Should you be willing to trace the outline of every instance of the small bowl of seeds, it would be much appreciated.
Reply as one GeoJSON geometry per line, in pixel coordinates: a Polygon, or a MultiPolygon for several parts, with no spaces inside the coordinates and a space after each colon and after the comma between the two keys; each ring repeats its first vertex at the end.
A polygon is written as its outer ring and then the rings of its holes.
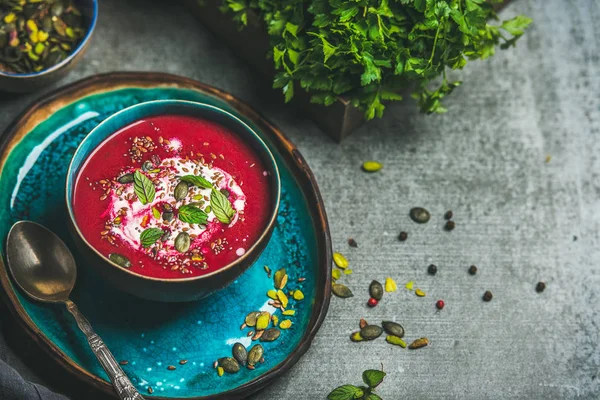
{"type": "Polygon", "coordinates": [[[98,0],[1,0],[0,5],[0,90],[7,92],[30,92],[51,84],[66,76],[83,55],[89,43],[96,24],[98,13],[98,0]]]}

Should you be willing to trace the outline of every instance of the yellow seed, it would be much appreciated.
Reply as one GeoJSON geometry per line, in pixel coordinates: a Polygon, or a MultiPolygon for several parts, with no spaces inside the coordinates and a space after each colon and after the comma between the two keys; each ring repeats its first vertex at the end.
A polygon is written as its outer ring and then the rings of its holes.
{"type": "Polygon", "coordinates": [[[287,316],[291,316],[295,315],[296,311],[297,310],[289,309],[291,310],[286,310],[282,312],[282,314],[287,316]]]}
{"type": "Polygon", "coordinates": [[[339,268],[344,269],[348,267],[348,261],[342,254],[335,252],[333,255],[333,259],[335,263],[339,268]]]}
{"type": "Polygon", "coordinates": [[[34,32],[29,35],[29,40],[33,43],[35,44],[38,43],[38,37],[37,32],[34,32]]]}
{"type": "Polygon", "coordinates": [[[285,268],[284,268],[277,270],[274,276],[274,281],[276,290],[277,289],[283,289],[286,285],[288,280],[288,276],[285,268]]]}
{"type": "Polygon", "coordinates": [[[344,272],[345,275],[349,275],[353,273],[354,272],[350,269],[345,269],[344,272]]]}
{"type": "Polygon", "coordinates": [[[4,17],[4,22],[7,23],[11,23],[15,21],[16,20],[16,16],[14,12],[13,14],[12,12],[8,14],[4,17]]]}
{"type": "Polygon", "coordinates": [[[45,49],[45,45],[41,43],[37,43],[35,47],[34,46],[34,51],[37,55],[41,55],[43,53],[45,49]]]}
{"type": "Polygon", "coordinates": [[[385,282],[385,288],[386,292],[393,292],[397,290],[397,285],[395,281],[392,278],[388,277],[385,282]]]}
{"type": "Polygon", "coordinates": [[[200,254],[193,254],[191,260],[192,258],[192,261],[198,262],[203,260],[203,256],[200,254]]]}
{"type": "Polygon", "coordinates": [[[273,315],[272,315],[271,319],[274,326],[277,326],[279,321],[277,316],[273,315]]]}
{"type": "Polygon", "coordinates": [[[410,281],[406,283],[405,287],[409,290],[413,290],[414,281],[410,281]]]}
{"type": "Polygon", "coordinates": [[[155,219],[160,220],[162,219],[161,214],[159,210],[155,207],[152,207],[152,212],[155,219]]]}
{"type": "Polygon", "coordinates": [[[269,324],[270,318],[270,313],[268,312],[261,312],[261,313],[256,322],[256,329],[259,330],[263,330],[267,328],[269,324]]]}
{"type": "Polygon", "coordinates": [[[388,335],[386,338],[386,341],[391,344],[401,346],[399,347],[406,348],[406,342],[403,341],[400,337],[392,335],[388,335]]]}
{"type": "Polygon", "coordinates": [[[27,28],[30,33],[36,33],[38,32],[38,28],[34,20],[29,19],[26,23],[27,28]]]}
{"type": "Polygon", "coordinates": [[[279,328],[282,329],[289,329],[292,325],[292,321],[290,320],[284,320],[279,324],[279,328]]]}
{"type": "Polygon", "coordinates": [[[332,274],[333,281],[334,280],[338,280],[341,276],[341,271],[338,269],[333,269],[332,274]]]}
{"type": "Polygon", "coordinates": [[[277,292],[274,290],[268,290],[267,292],[267,296],[272,299],[275,300],[277,300],[277,292]]]}
{"type": "Polygon", "coordinates": [[[277,298],[281,303],[284,308],[286,308],[288,304],[288,298],[282,290],[278,290],[277,293],[277,298]]]}
{"type": "Polygon", "coordinates": [[[422,291],[423,290],[417,288],[415,291],[415,293],[417,296],[422,297],[426,296],[426,293],[422,291]]]}
{"type": "Polygon", "coordinates": [[[39,61],[39,56],[34,53],[33,51],[30,51],[27,53],[29,58],[34,61],[39,61]]]}
{"type": "Polygon", "coordinates": [[[42,30],[39,30],[37,34],[37,38],[39,42],[44,42],[48,39],[49,35],[49,34],[42,30]]]}
{"type": "Polygon", "coordinates": [[[376,172],[380,170],[383,166],[381,163],[374,161],[365,161],[362,166],[364,171],[369,172],[376,172]]]}
{"type": "Polygon", "coordinates": [[[302,291],[300,290],[295,290],[293,296],[294,299],[298,301],[299,301],[304,299],[304,295],[302,291]]]}
{"type": "Polygon", "coordinates": [[[224,369],[220,366],[217,368],[218,374],[219,377],[223,376],[224,372],[224,369]]]}
{"type": "Polygon", "coordinates": [[[75,38],[75,34],[73,29],[71,27],[67,27],[65,31],[65,33],[66,33],[68,37],[73,38],[75,38]]]}

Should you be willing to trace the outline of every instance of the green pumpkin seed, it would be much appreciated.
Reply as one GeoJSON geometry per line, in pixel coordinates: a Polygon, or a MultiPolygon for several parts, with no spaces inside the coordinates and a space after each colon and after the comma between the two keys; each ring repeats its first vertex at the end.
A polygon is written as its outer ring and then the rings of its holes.
{"type": "Polygon", "coordinates": [[[346,298],[353,297],[353,293],[352,292],[347,286],[340,284],[334,283],[332,286],[332,292],[338,297],[342,298],[346,298]]]}
{"type": "Polygon", "coordinates": [[[172,221],[174,217],[174,213],[173,212],[169,212],[165,211],[162,215],[162,219],[167,222],[168,222],[172,221]]]}
{"type": "Polygon", "coordinates": [[[189,188],[189,186],[187,182],[181,181],[176,186],[174,192],[174,198],[179,201],[180,201],[186,198],[188,194],[189,188]]]}
{"type": "Polygon", "coordinates": [[[275,328],[270,328],[266,330],[265,330],[263,334],[260,339],[261,342],[270,342],[274,341],[279,338],[279,337],[281,333],[279,329],[275,328]]]}
{"type": "Polygon", "coordinates": [[[391,344],[399,346],[403,348],[406,348],[407,345],[400,337],[392,335],[388,335],[386,338],[386,341],[391,344]]]}
{"type": "Polygon", "coordinates": [[[116,253],[110,253],[108,257],[111,261],[118,265],[122,267],[127,268],[131,267],[131,263],[128,258],[120,254],[116,253]]]}
{"type": "Polygon", "coordinates": [[[245,319],[245,324],[249,327],[254,327],[256,324],[258,318],[261,314],[261,312],[256,312],[256,311],[248,314],[245,319]]]}
{"type": "Polygon", "coordinates": [[[246,364],[248,357],[248,353],[245,347],[245,346],[238,342],[239,343],[235,343],[232,349],[232,353],[233,357],[237,360],[239,364],[244,365],[246,364]]]}
{"type": "Polygon", "coordinates": [[[153,165],[151,161],[149,160],[147,160],[143,162],[141,167],[144,172],[147,172],[153,169],[153,165]]]}
{"type": "Polygon", "coordinates": [[[124,184],[133,183],[134,179],[134,178],[133,174],[129,173],[121,176],[117,179],[119,183],[124,184]]]}
{"type": "Polygon", "coordinates": [[[377,299],[375,300],[379,301],[382,299],[384,291],[383,287],[381,283],[375,280],[373,280],[370,285],[369,288],[369,293],[371,297],[377,299]]]}
{"type": "Polygon", "coordinates": [[[225,372],[232,373],[236,373],[240,370],[240,366],[237,360],[233,358],[229,357],[226,357],[218,359],[218,365],[222,367],[225,372]]]}
{"type": "Polygon", "coordinates": [[[362,337],[360,332],[355,332],[350,335],[350,339],[354,342],[359,342],[365,340],[362,337]]]}
{"type": "Polygon", "coordinates": [[[191,242],[190,241],[190,237],[188,233],[186,232],[182,232],[177,235],[177,236],[175,240],[175,247],[178,252],[183,253],[187,252],[189,250],[191,242]]]}
{"type": "Polygon", "coordinates": [[[411,219],[415,222],[420,223],[425,223],[429,221],[430,217],[430,213],[425,209],[421,207],[415,207],[411,209],[409,214],[411,219]]]}
{"type": "Polygon", "coordinates": [[[403,327],[399,324],[391,321],[382,321],[382,326],[386,333],[401,338],[403,337],[405,332],[403,327]]]}
{"type": "Polygon", "coordinates": [[[373,340],[379,337],[383,333],[383,329],[379,326],[375,325],[368,325],[361,329],[360,333],[361,337],[365,340],[373,340]]]}
{"type": "Polygon", "coordinates": [[[265,312],[261,312],[256,321],[256,329],[259,330],[263,330],[267,328],[271,320],[271,316],[269,312],[263,311],[265,312]]]}
{"type": "Polygon", "coordinates": [[[365,161],[362,166],[363,170],[366,172],[376,172],[380,170],[383,166],[382,164],[376,161],[365,161]]]}
{"type": "Polygon", "coordinates": [[[263,347],[259,344],[253,346],[250,350],[248,354],[248,365],[253,366],[257,363],[260,362],[261,358],[263,357],[264,351],[263,347]]]}
{"type": "Polygon", "coordinates": [[[230,192],[226,189],[220,189],[220,192],[227,198],[229,198],[230,194],[230,192]]]}

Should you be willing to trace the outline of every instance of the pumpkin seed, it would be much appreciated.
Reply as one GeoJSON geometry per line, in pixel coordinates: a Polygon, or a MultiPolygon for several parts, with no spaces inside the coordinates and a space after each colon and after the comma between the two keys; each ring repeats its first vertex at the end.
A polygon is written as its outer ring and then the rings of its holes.
{"type": "Polygon", "coordinates": [[[141,167],[144,172],[148,172],[149,170],[153,169],[153,165],[151,161],[149,160],[147,160],[143,162],[141,167]]]}
{"type": "Polygon", "coordinates": [[[273,325],[276,326],[278,325],[279,321],[278,317],[276,315],[272,315],[271,318],[273,325]]]}
{"type": "Polygon", "coordinates": [[[131,263],[128,258],[120,254],[116,253],[110,253],[108,257],[111,261],[120,266],[125,268],[129,268],[131,267],[131,263]]]}
{"type": "Polygon", "coordinates": [[[259,330],[263,330],[267,328],[269,324],[270,320],[270,313],[265,311],[261,312],[256,321],[256,329],[259,330]]]}
{"type": "Polygon", "coordinates": [[[255,344],[250,350],[248,354],[248,365],[253,366],[260,361],[263,356],[264,352],[264,351],[263,347],[259,344],[255,344]]]}
{"type": "Polygon", "coordinates": [[[343,269],[347,268],[349,264],[347,259],[340,253],[335,252],[334,254],[333,252],[333,258],[334,262],[339,268],[343,269]]]}
{"type": "Polygon", "coordinates": [[[299,290],[295,290],[293,294],[293,298],[297,301],[300,301],[304,299],[304,295],[302,291],[298,289],[299,290]]]}
{"type": "Polygon", "coordinates": [[[369,292],[370,296],[378,301],[382,300],[383,294],[383,286],[378,281],[374,280],[370,284],[369,288],[369,292]]]}
{"type": "Polygon", "coordinates": [[[252,336],[251,340],[254,341],[255,341],[261,338],[264,333],[264,330],[259,330],[252,336]]]}
{"type": "Polygon", "coordinates": [[[188,194],[189,188],[189,186],[187,182],[181,181],[176,186],[174,192],[174,198],[179,201],[180,201],[186,198],[188,194]]]}
{"type": "Polygon", "coordinates": [[[332,274],[332,278],[334,281],[340,279],[341,275],[341,271],[338,269],[333,269],[332,274]]]}
{"type": "Polygon", "coordinates": [[[169,211],[164,211],[162,215],[162,219],[166,222],[168,222],[172,221],[174,217],[174,213],[169,211]]]}
{"type": "Polygon", "coordinates": [[[175,247],[178,252],[183,253],[187,252],[189,250],[191,242],[190,241],[190,237],[188,233],[186,232],[180,232],[177,236],[175,240],[175,247]]]}
{"type": "Polygon", "coordinates": [[[282,329],[289,329],[292,325],[292,321],[290,320],[284,320],[279,324],[279,328],[282,329]]]}
{"type": "Polygon", "coordinates": [[[134,181],[134,177],[133,174],[129,173],[121,176],[117,179],[119,183],[124,184],[131,183],[134,181]]]}
{"type": "Polygon", "coordinates": [[[278,290],[277,293],[277,299],[280,301],[283,308],[286,308],[288,304],[288,298],[282,290],[278,290]]]}
{"type": "Polygon", "coordinates": [[[235,373],[239,371],[240,370],[240,366],[238,362],[235,358],[227,357],[223,357],[225,358],[220,358],[218,361],[220,367],[222,367],[225,372],[231,373],[235,373]]]}
{"type": "Polygon", "coordinates": [[[379,326],[375,325],[368,325],[361,329],[360,333],[361,337],[365,340],[373,340],[377,338],[383,333],[383,329],[379,326]]]}
{"type": "Polygon", "coordinates": [[[296,311],[297,310],[290,309],[292,310],[286,310],[282,312],[282,314],[287,316],[291,316],[295,315],[296,311]]]}
{"type": "Polygon", "coordinates": [[[219,366],[217,369],[218,375],[219,377],[223,376],[224,372],[224,371],[223,367],[219,366]]]}
{"type": "Polygon", "coordinates": [[[288,280],[288,276],[285,268],[284,268],[277,270],[274,276],[274,281],[276,290],[277,289],[283,289],[286,285],[288,280]]]}
{"type": "Polygon", "coordinates": [[[420,289],[418,287],[415,291],[415,293],[418,297],[422,297],[426,296],[426,293],[420,289]]]}
{"type": "Polygon", "coordinates": [[[268,290],[267,292],[267,296],[272,299],[275,300],[277,300],[277,291],[273,290],[268,290]]]}
{"type": "Polygon", "coordinates": [[[430,213],[425,209],[421,207],[415,207],[411,209],[409,214],[411,219],[415,222],[420,223],[425,223],[429,221],[430,217],[430,213]]]}
{"type": "Polygon", "coordinates": [[[353,293],[352,292],[347,286],[340,284],[334,283],[332,286],[332,292],[338,297],[342,298],[346,298],[353,297],[353,293]]]}
{"type": "Polygon", "coordinates": [[[406,344],[400,337],[392,335],[388,335],[386,338],[386,341],[391,344],[401,346],[399,347],[406,348],[407,345],[406,344]]]}
{"type": "Polygon", "coordinates": [[[270,342],[274,341],[279,338],[279,337],[281,333],[279,329],[275,328],[270,328],[266,330],[265,329],[264,333],[260,339],[261,342],[270,342]]]}
{"type": "Polygon", "coordinates": [[[354,342],[359,342],[365,340],[362,337],[360,332],[355,332],[350,335],[350,339],[354,342]]]}
{"type": "Polygon", "coordinates": [[[401,338],[403,337],[405,332],[403,327],[399,324],[391,321],[382,321],[382,326],[386,333],[401,338]]]}
{"type": "Polygon", "coordinates": [[[376,172],[380,170],[383,166],[382,164],[376,161],[365,161],[362,166],[363,170],[366,172],[376,172]]]}
{"type": "Polygon", "coordinates": [[[397,285],[396,283],[392,278],[388,277],[385,282],[385,291],[388,292],[393,292],[397,290],[397,285]]]}
{"type": "Polygon", "coordinates": [[[428,344],[428,339],[423,337],[424,338],[420,338],[412,342],[408,347],[410,349],[416,349],[427,346],[428,344]]]}
{"type": "Polygon", "coordinates": [[[245,319],[245,324],[249,327],[254,327],[256,324],[257,320],[261,313],[262,312],[260,312],[255,311],[248,314],[245,319]]]}
{"type": "Polygon", "coordinates": [[[244,345],[240,344],[242,343],[236,342],[238,343],[235,343],[232,349],[232,353],[233,357],[237,360],[239,364],[244,365],[246,364],[248,358],[248,354],[247,350],[244,345]]]}
{"type": "Polygon", "coordinates": [[[227,198],[231,197],[230,196],[230,192],[226,189],[220,189],[220,192],[227,198]]]}

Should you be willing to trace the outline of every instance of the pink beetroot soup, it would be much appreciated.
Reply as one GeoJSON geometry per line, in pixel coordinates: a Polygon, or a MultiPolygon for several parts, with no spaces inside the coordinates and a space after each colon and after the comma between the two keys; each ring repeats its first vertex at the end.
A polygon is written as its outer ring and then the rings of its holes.
{"type": "Polygon", "coordinates": [[[147,118],[136,122],[116,132],[99,145],[84,163],[78,174],[72,201],[76,223],[86,240],[100,253],[132,271],[146,276],[158,278],[184,278],[202,275],[220,269],[243,255],[255,242],[266,227],[272,210],[268,172],[256,153],[233,132],[220,124],[199,118],[179,115],[166,115],[147,118]]]}

